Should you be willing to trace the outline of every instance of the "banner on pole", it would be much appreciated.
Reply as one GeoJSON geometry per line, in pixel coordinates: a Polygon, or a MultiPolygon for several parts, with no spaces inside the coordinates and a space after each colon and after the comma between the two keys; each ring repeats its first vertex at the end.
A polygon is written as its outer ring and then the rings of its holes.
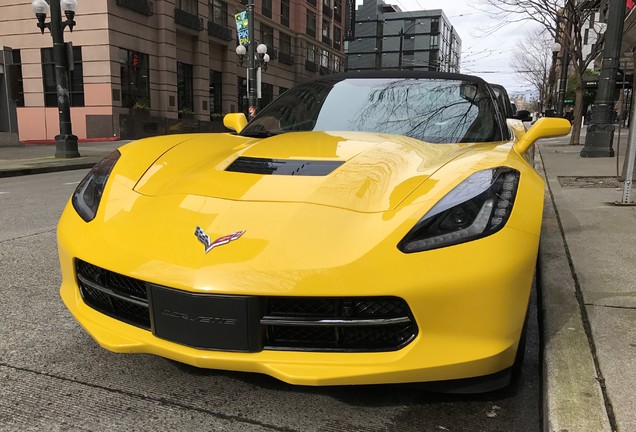
{"type": "Polygon", "coordinates": [[[238,43],[245,46],[250,44],[250,36],[249,32],[248,25],[249,18],[247,9],[238,13],[234,15],[236,23],[238,43]]]}

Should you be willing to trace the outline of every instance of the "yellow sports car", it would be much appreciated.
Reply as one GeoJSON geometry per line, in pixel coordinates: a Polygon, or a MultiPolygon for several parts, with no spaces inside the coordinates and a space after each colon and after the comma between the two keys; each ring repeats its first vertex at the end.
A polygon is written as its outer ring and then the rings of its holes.
{"type": "Polygon", "coordinates": [[[526,132],[521,122],[504,118],[490,86],[479,78],[456,74],[412,72],[335,74],[306,82],[284,93],[247,124],[244,114],[228,114],[223,121],[233,133],[174,135],[143,139],[124,146],[97,164],[78,186],[59,221],[58,234],[62,280],[61,295],[70,312],[101,346],[116,352],[151,353],[198,367],[264,373],[289,383],[307,385],[447,382],[454,389],[478,383],[483,391],[506,384],[519,350],[537,257],[545,184],[527,160],[527,151],[538,138],[567,134],[569,121],[544,117],[526,132]]]}

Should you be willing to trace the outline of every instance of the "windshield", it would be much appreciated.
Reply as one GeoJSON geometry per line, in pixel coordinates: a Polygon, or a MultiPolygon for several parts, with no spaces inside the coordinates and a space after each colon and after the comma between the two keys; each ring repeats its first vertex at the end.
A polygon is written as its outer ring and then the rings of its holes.
{"type": "Polygon", "coordinates": [[[351,131],[399,134],[434,143],[489,142],[502,140],[502,131],[491,95],[486,85],[468,81],[439,79],[392,78],[351,78],[337,81],[319,80],[301,84],[287,91],[260,112],[258,116],[243,129],[241,136],[269,136],[287,132],[306,131],[351,131]]]}

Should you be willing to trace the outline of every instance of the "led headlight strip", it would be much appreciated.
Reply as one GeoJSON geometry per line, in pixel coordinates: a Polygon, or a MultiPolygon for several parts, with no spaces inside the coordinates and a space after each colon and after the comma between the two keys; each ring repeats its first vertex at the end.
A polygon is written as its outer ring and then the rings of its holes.
{"type": "Polygon", "coordinates": [[[113,168],[120,156],[119,151],[115,151],[98,162],[81,182],[76,189],[72,197],[72,204],[75,210],[84,221],[89,222],[94,219],[106,184],[113,168]]]}
{"type": "Polygon", "coordinates": [[[504,227],[512,211],[520,176],[519,171],[506,167],[500,167],[476,172],[457,186],[432,207],[420,221],[415,225],[397,246],[403,253],[412,253],[444,247],[471,241],[493,234],[504,227]]]}

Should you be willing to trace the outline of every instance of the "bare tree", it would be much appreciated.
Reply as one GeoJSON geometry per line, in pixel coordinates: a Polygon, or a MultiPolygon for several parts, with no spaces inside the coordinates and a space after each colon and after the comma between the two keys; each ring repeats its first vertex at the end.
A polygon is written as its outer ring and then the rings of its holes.
{"type": "Polygon", "coordinates": [[[573,128],[570,144],[580,144],[580,137],[583,109],[584,82],[583,76],[588,66],[600,53],[603,47],[604,35],[597,34],[601,31],[597,24],[595,28],[598,38],[588,55],[584,55],[583,44],[583,32],[589,25],[591,16],[598,11],[601,0],[482,0],[482,3],[490,6],[490,13],[499,20],[500,24],[490,31],[494,31],[508,24],[529,20],[540,23],[548,34],[561,45],[562,49],[568,52],[575,81],[575,106],[573,128]]]}
{"type": "Polygon", "coordinates": [[[552,93],[553,87],[551,84],[552,80],[550,76],[551,62],[550,58],[551,50],[554,42],[550,35],[542,29],[538,29],[528,38],[519,43],[517,47],[517,51],[512,56],[511,66],[539,95],[538,104],[538,108],[541,112],[552,103],[552,93]]]}

